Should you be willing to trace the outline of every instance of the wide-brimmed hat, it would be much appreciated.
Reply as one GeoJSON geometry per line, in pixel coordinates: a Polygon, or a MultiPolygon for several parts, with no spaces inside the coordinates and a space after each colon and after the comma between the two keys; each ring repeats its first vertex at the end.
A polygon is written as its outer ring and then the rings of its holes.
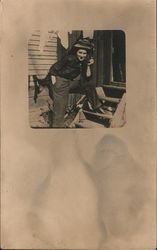
{"type": "Polygon", "coordinates": [[[90,50],[94,48],[94,46],[93,42],[92,42],[88,39],[79,39],[74,45],[74,47],[82,49],[81,48],[83,49],[90,50]]]}

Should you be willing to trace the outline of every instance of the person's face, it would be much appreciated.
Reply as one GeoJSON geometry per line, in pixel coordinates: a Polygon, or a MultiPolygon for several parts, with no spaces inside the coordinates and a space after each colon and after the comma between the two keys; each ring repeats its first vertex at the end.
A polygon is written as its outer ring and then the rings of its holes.
{"type": "Polygon", "coordinates": [[[86,59],[87,55],[87,51],[84,49],[79,49],[77,52],[77,59],[78,57],[79,61],[82,61],[86,59]]]}

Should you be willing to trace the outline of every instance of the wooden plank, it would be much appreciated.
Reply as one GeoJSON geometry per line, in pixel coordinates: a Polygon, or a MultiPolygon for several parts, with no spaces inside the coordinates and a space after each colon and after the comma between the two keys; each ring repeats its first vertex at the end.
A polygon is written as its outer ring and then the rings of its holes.
{"type": "Polygon", "coordinates": [[[42,68],[38,68],[38,64],[37,66],[35,65],[34,65],[30,68],[29,66],[28,69],[30,72],[35,69],[44,70],[49,70],[51,67],[51,63],[50,65],[46,65],[45,67],[45,64],[42,68]]]}
{"type": "Polygon", "coordinates": [[[111,128],[121,127],[124,126],[124,125],[126,122],[125,107],[126,109],[126,94],[124,93],[120,102],[118,105],[118,106],[115,113],[114,114],[113,118],[110,125],[111,128]]]}
{"type": "Polygon", "coordinates": [[[103,88],[118,89],[121,90],[126,90],[126,87],[117,86],[111,85],[102,85],[103,88]]]}
{"type": "Polygon", "coordinates": [[[52,54],[47,54],[43,53],[45,54],[41,53],[34,53],[36,54],[29,53],[28,56],[30,58],[34,58],[39,57],[40,58],[44,58],[57,57],[57,53],[55,52],[52,54]]]}
{"type": "Polygon", "coordinates": [[[44,46],[43,52],[57,52],[57,50],[56,46],[52,46],[48,48],[47,47],[45,48],[44,46]]]}
{"type": "MultiPolygon", "coordinates": [[[[41,79],[45,78],[45,74],[38,73],[40,74],[36,75],[41,78],[39,79],[41,79]]],[[[28,74],[31,76],[33,76],[33,74],[28,74]]],[[[31,81],[30,80],[30,82],[31,82],[31,81]]]]}
{"type": "MultiPolygon", "coordinates": [[[[40,69],[42,68],[45,69],[43,68],[47,69],[49,67],[50,68],[56,61],[57,60],[52,60],[50,61],[46,61],[47,63],[47,67],[45,66],[39,67],[40,69]]],[[[34,61],[36,62],[32,65],[28,65],[28,69],[38,68],[39,64],[41,61],[34,61]]],[[[33,60],[30,60],[30,62],[33,62],[33,60]]],[[[44,61],[42,60],[42,62],[46,62],[44,61]]]]}
{"type": "Polygon", "coordinates": [[[52,42],[57,42],[57,37],[48,37],[50,38],[46,39],[46,42],[50,41],[50,42],[54,41],[52,42]]]}
{"type": "MultiPolygon", "coordinates": [[[[33,41],[40,41],[40,34],[33,34],[30,38],[29,40],[28,38],[28,42],[33,41]]],[[[50,42],[55,42],[56,44],[57,40],[57,37],[50,37],[46,39],[45,42],[45,43],[50,42]]]]}
{"type": "Polygon", "coordinates": [[[75,128],[75,124],[78,123],[79,123],[79,118],[81,110],[79,110],[79,111],[74,119],[70,125],[69,128],[75,128]]]}
{"type": "MultiPolygon", "coordinates": [[[[34,66],[36,69],[38,65],[42,65],[42,63],[46,63],[48,65],[52,65],[57,61],[53,59],[49,60],[45,59],[47,60],[43,60],[37,59],[33,60],[29,59],[29,64],[35,65],[34,66]]],[[[28,66],[29,68],[29,65],[28,66]]]]}
{"type": "Polygon", "coordinates": [[[39,42],[33,42],[35,43],[31,42],[33,43],[28,43],[28,48],[33,48],[31,47],[35,48],[39,46],[39,42]]]}
{"type": "MultiPolygon", "coordinates": [[[[32,39],[28,40],[28,46],[35,45],[33,46],[38,46],[40,43],[40,39],[32,39]]],[[[53,46],[57,45],[57,40],[55,41],[51,40],[53,41],[47,41],[45,42],[45,46],[53,46]]]]}
{"type": "Polygon", "coordinates": [[[50,51],[49,50],[45,50],[42,52],[38,49],[31,49],[33,50],[29,49],[28,50],[28,55],[31,56],[33,55],[38,56],[54,56],[52,55],[57,56],[57,49],[56,48],[52,48],[54,49],[50,51]]]}
{"type": "Polygon", "coordinates": [[[118,103],[117,104],[119,103],[121,99],[120,98],[116,98],[108,97],[106,95],[105,100],[106,101],[114,103],[118,103]]]}
{"type": "Polygon", "coordinates": [[[108,119],[112,119],[113,115],[112,117],[112,114],[109,114],[105,113],[107,114],[95,113],[90,111],[82,110],[84,113],[88,114],[99,117],[108,119]]]}
{"type": "Polygon", "coordinates": [[[39,43],[40,42],[40,38],[31,38],[28,40],[28,44],[29,42],[32,43],[39,43]]]}
{"type": "Polygon", "coordinates": [[[48,44],[53,43],[57,43],[57,38],[56,39],[52,39],[45,42],[48,44]]]}
{"type": "MultiPolygon", "coordinates": [[[[54,30],[49,30],[46,32],[51,33],[53,33],[55,36],[56,34],[54,30]]],[[[42,31],[40,30],[34,30],[33,33],[40,33],[42,31]]]]}
{"type": "Polygon", "coordinates": [[[120,102],[120,98],[115,98],[106,96],[102,87],[97,87],[96,90],[98,97],[100,100],[107,101],[114,103],[119,103],[120,102]]]}
{"type": "Polygon", "coordinates": [[[47,69],[47,68],[56,62],[56,60],[51,60],[53,59],[49,60],[41,60],[35,59],[37,60],[29,60],[30,65],[29,63],[28,68],[41,68],[39,69],[43,68],[47,69]],[[43,62],[46,62],[46,64],[44,63],[43,65],[43,62]]]}
{"type": "Polygon", "coordinates": [[[55,30],[51,30],[49,31],[48,32],[48,33],[52,33],[56,36],[58,35],[53,31],[55,30]]]}
{"type": "Polygon", "coordinates": [[[126,83],[124,82],[119,82],[111,81],[109,84],[116,86],[126,87],[126,83]]]}
{"type": "MultiPolygon", "coordinates": [[[[43,46],[43,51],[56,51],[56,44],[52,45],[47,45],[43,46]]],[[[28,44],[28,51],[32,51],[34,50],[37,51],[35,50],[40,51],[39,45],[41,44],[28,44]]]]}
{"type": "Polygon", "coordinates": [[[102,87],[96,87],[96,91],[99,99],[101,100],[105,100],[106,96],[102,87]]]}
{"type": "Polygon", "coordinates": [[[45,63],[42,61],[37,62],[39,63],[33,64],[32,62],[28,63],[28,66],[46,66],[51,65],[50,61],[49,63],[45,63]]]}
{"type": "Polygon", "coordinates": [[[51,66],[51,64],[46,65],[42,65],[36,64],[38,65],[35,64],[33,65],[29,65],[28,69],[31,70],[33,70],[37,68],[39,70],[46,70],[50,68],[51,66]]]}
{"type": "Polygon", "coordinates": [[[40,37],[40,34],[32,34],[33,39],[35,37],[40,37]]]}
{"type": "Polygon", "coordinates": [[[45,44],[44,48],[52,48],[57,46],[57,43],[51,43],[53,44],[50,43],[46,45],[45,44]]]}
{"type": "MultiPolygon", "coordinates": [[[[51,30],[47,30],[46,34],[47,33],[50,35],[54,34],[52,35],[55,37],[57,37],[57,35],[55,31],[51,30]]],[[[43,32],[40,30],[36,30],[32,31],[32,34],[30,35],[39,35],[43,32]]]]}
{"type": "Polygon", "coordinates": [[[41,63],[42,65],[42,63],[51,64],[51,65],[55,63],[57,60],[56,58],[49,58],[51,59],[45,58],[41,58],[43,59],[37,58],[32,58],[34,59],[30,59],[28,60],[29,64],[38,65],[41,63]]]}
{"type": "Polygon", "coordinates": [[[34,67],[34,70],[33,68],[31,69],[28,68],[29,74],[29,75],[33,75],[33,72],[37,70],[41,72],[39,73],[41,74],[45,74],[45,71],[49,70],[51,66],[49,68],[45,69],[40,69],[38,70],[38,68],[34,67]]]}
{"type": "MultiPolygon", "coordinates": [[[[40,52],[39,48],[37,47],[35,48],[28,48],[28,52],[30,55],[31,52],[40,52]]],[[[32,53],[32,54],[33,54],[34,53],[32,53]]],[[[35,53],[35,54],[36,54],[37,53],[35,53]]]]}
{"type": "Polygon", "coordinates": [[[41,58],[39,59],[46,58],[46,59],[53,58],[57,58],[57,54],[54,53],[53,55],[48,55],[50,54],[44,55],[46,54],[40,55],[41,54],[35,55],[29,54],[28,57],[30,59],[41,58]]]}
{"type": "Polygon", "coordinates": [[[42,60],[47,59],[49,60],[53,58],[57,58],[57,55],[30,55],[29,54],[28,59],[38,59],[42,60]]]}
{"type": "Polygon", "coordinates": [[[46,76],[49,70],[49,69],[42,70],[38,69],[31,69],[33,70],[29,70],[29,75],[35,75],[42,74],[46,76]]]}
{"type": "MultiPolygon", "coordinates": [[[[48,35],[49,33],[48,38],[49,39],[57,39],[57,34],[56,34],[53,32],[48,31],[48,35]]],[[[35,31],[37,32],[33,32],[31,36],[32,37],[40,37],[42,32],[38,31],[39,32],[35,31]]]]}
{"type": "Polygon", "coordinates": [[[57,57],[30,57],[32,58],[29,57],[28,59],[30,64],[31,63],[37,64],[41,62],[45,63],[56,62],[57,61],[57,57]]]}
{"type": "Polygon", "coordinates": [[[46,74],[44,73],[49,71],[49,69],[30,69],[28,70],[30,74],[28,75],[35,75],[37,73],[46,74]]]}

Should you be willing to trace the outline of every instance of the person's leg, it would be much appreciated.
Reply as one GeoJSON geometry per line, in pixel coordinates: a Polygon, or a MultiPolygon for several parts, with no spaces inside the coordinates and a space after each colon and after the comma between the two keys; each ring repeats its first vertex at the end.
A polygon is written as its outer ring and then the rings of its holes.
{"type": "Polygon", "coordinates": [[[81,92],[80,81],[81,80],[72,80],[74,81],[69,81],[69,93],[80,93],[81,92]]]}
{"type": "Polygon", "coordinates": [[[102,106],[102,104],[97,95],[96,91],[94,87],[90,87],[88,86],[87,88],[87,85],[85,89],[86,95],[88,100],[92,106],[93,110],[95,110],[102,106]]]}
{"type": "Polygon", "coordinates": [[[78,93],[86,95],[87,98],[91,105],[93,109],[93,110],[97,110],[98,109],[102,106],[102,102],[99,99],[97,95],[95,87],[91,84],[87,82],[83,83],[85,84],[83,86],[79,80],[73,80],[75,81],[70,81],[69,84],[69,92],[72,93],[78,93]]]}
{"type": "Polygon", "coordinates": [[[56,77],[56,82],[53,86],[53,95],[54,101],[53,118],[53,127],[56,128],[64,128],[64,117],[68,100],[69,88],[69,81],[65,79],[60,77],[56,77]]]}

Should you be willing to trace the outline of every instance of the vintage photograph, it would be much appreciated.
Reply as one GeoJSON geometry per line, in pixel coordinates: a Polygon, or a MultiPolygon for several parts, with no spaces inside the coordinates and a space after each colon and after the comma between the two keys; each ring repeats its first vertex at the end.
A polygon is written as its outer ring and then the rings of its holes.
{"type": "Polygon", "coordinates": [[[126,104],[126,40],[125,33],[120,30],[82,30],[62,31],[48,30],[50,31],[36,30],[30,35],[28,42],[28,88],[29,110],[29,119],[30,127],[35,128],[108,128],[124,127],[126,121],[126,114],[125,110],[126,104]]]}
{"type": "Polygon", "coordinates": [[[0,249],[61,250],[157,250],[156,225],[157,214],[156,195],[156,85],[156,1],[152,0],[58,0],[3,0],[0,5],[2,10],[2,47],[1,80],[2,84],[1,99],[1,229],[1,240],[0,249]]]}

